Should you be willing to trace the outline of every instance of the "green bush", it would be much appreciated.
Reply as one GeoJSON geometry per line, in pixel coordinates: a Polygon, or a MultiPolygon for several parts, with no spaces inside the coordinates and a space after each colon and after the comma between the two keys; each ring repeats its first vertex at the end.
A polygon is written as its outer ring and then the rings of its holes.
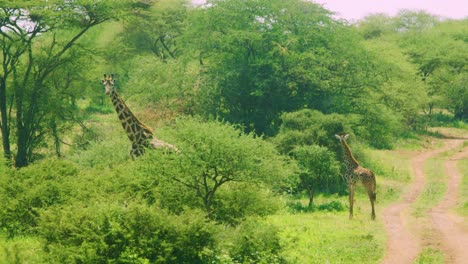
{"type": "Polygon", "coordinates": [[[0,263],[5,264],[21,264],[26,263],[43,264],[41,263],[48,264],[44,259],[44,254],[43,250],[42,242],[39,238],[35,237],[24,237],[22,236],[17,238],[11,239],[5,239],[2,237],[0,237],[0,263]]]}
{"type": "Polygon", "coordinates": [[[341,202],[337,200],[334,200],[320,204],[315,204],[311,206],[307,205],[305,205],[299,201],[293,202],[288,204],[289,209],[294,213],[303,212],[325,211],[333,212],[334,211],[338,212],[346,210],[347,206],[348,205],[345,205],[341,202]]]}
{"type": "Polygon", "coordinates": [[[334,200],[336,201],[332,201],[325,203],[321,204],[317,206],[317,210],[322,211],[331,211],[329,212],[336,211],[343,211],[345,210],[347,206],[343,205],[340,201],[338,201],[334,200]]]}
{"type": "Polygon", "coordinates": [[[331,114],[327,115],[316,110],[304,109],[295,112],[285,113],[281,116],[282,124],[278,134],[273,140],[276,144],[280,152],[284,154],[289,154],[296,146],[311,145],[317,145],[324,146],[337,153],[341,148],[340,144],[336,140],[334,135],[345,133],[352,134],[353,132],[348,120],[344,115],[336,114],[331,114]]]}
{"type": "Polygon", "coordinates": [[[231,256],[235,263],[285,263],[285,261],[281,255],[281,249],[280,240],[277,228],[271,225],[265,223],[254,217],[243,222],[238,228],[233,241],[234,242],[230,250],[231,256]]]}
{"type": "MultiPolygon", "coordinates": [[[[169,132],[173,138],[172,142],[176,144],[179,149],[179,153],[163,154],[158,151],[152,151],[147,153],[140,163],[142,173],[159,177],[159,183],[158,190],[164,195],[160,196],[161,205],[175,213],[181,212],[184,206],[201,208],[213,219],[220,219],[232,221],[236,218],[241,218],[246,214],[246,210],[237,206],[238,210],[229,210],[234,208],[235,199],[243,204],[247,200],[252,203],[260,204],[261,200],[253,195],[247,196],[253,191],[258,191],[264,188],[268,190],[280,190],[290,178],[294,177],[295,163],[288,161],[287,157],[280,156],[272,144],[250,134],[245,134],[231,125],[216,121],[206,122],[193,118],[181,118],[174,123],[169,132]],[[232,190],[236,190],[234,195],[230,195],[226,192],[223,198],[219,193],[228,189],[227,185],[232,190]],[[246,197],[238,198],[245,193],[246,197]],[[226,210],[221,209],[224,205],[226,210]]],[[[261,204],[258,209],[266,209],[261,204]]],[[[263,215],[262,211],[256,212],[263,215]]]]}
{"type": "Polygon", "coordinates": [[[216,230],[215,226],[206,220],[205,216],[197,211],[189,210],[180,215],[171,215],[165,210],[155,207],[150,207],[137,202],[125,205],[112,203],[96,204],[89,206],[85,204],[76,204],[60,207],[52,207],[41,212],[41,220],[38,227],[38,233],[46,240],[46,251],[49,252],[48,259],[50,263],[188,263],[202,263],[206,258],[211,258],[215,248],[214,234],[216,230]]]}
{"type": "Polygon", "coordinates": [[[71,157],[70,155],[70,160],[85,168],[110,168],[125,162],[129,160],[130,155],[129,155],[131,146],[129,141],[123,138],[123,135],[116,138],[112,138],[100,141],[96,141],[89,143],[85,150],[79,150],[75,152],[71,157]]]}
{"type": "Polygon", "coordinates": [[[220,191],[218,196],[214,203],[217,209],[215,217],[218,221],[236,226],[250,216],[264,216],[272,214],[280,208],[281,204],[278,197],[273,194],[272,192],[267,189],[261,188],[261,186],[256,186],[253,189],[251,184],[237,184],[239,185],[229,186],[224,190],[220,191]]]}
{"type": "Polygon", "coordinates": [[[66,203],[69,198],[69,194],[73,187],[70,180],[78,174],[77,168],[71,163],[63,160],[49,159],[19,170],[12,170],[2,176],[3,183],[0,187],[0,197],[2,206],[0,210],[0,225],[10,238],[20,234],[31,233],[32,228],[36,226],[39,217],[38,210],[53,205],[66,203]]]}
{"type": "Polygon", "coordinates": [[[300,190],[307,190],[309,194],[309,206],[312,206],[313,202],[314,194],[317,191],[331,192],[332,191],[336,192],[340,191],[340,166],[333,152],[331,152],[328,148],[315,145],[308,146],[298,146],[291,152],[292,156],[296,159],[300,170],[299,176],[300,174],[301,184],[298,186],[300,190]]]}
{"type": "Polygon", "coordinates": [[[84,110],[86,114],[92,114],[96,113],[101,114],[109,114],[114,112],[113,108],[110,106],[106,104],[101,104],[93,103],[89,105],[84,110]]]}

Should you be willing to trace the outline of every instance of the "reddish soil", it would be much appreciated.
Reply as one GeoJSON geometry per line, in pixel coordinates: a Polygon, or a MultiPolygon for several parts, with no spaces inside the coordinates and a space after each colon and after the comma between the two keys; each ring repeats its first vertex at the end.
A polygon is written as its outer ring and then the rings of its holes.
{"type": "Polygon", "coordinates": [[[462,227],[463,219],[454,215],[450,211],[456,204],[458,193],[458,187],[461,180],[461,176],[455,165],[458,160],[467,156],[468,152],[466,148],[449,159],[446,163],[446,173],[448,177],[448,188],[443,200],[440,204],[433,208],[423,220],[417,219],[410,214],[409,209],[412,203],[414,203],[423,190],[425,182],[425,176],[423,170],[424,164],[426,160],[448,150],[456,148],[462,144],[464,140],[458,139],[449,139],[442,148],[425,152],[419,153],[412,159],[411,164],[414,178],[411,184],[404,193],[402,200],[386,208],[383,213],[383,217],[388,236],[387,253],[382,263],[387,264],[402,264],[414,262],[421,250],[422,246],[435,245],[445,252],[447,263],[462,263],[462,261],[468,259],[468,251],[465,246],[468,245],[468,235],[466,227],[462,227]],[[429,228],[434,234],[427,237],[422,237],[421,233],[421,229],[418,222],[428,222],[430,226],[429,228]]]}

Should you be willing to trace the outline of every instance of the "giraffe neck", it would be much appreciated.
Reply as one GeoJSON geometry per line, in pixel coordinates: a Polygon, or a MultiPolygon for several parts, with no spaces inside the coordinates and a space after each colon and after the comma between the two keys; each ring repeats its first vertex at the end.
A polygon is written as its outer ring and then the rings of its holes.
{"type": "Polygon", "coordinates": [[[152,138],[153,134],[152,130],[149,128],[136,118],[120,96],[119,96],[115,90],[110,91],[110,97],[123,127],[126,132],[129,139],[134,146],[139,146],[146,143],[147,140],[152,138]]]}
{"type": "Polygon", "coordinates": [[[358,167],[359,166],[359,162],[355,159],[349,146],[346,141],[343,140],[342,143],[343,148],[344,152],[345,165],[346,165],[348,169],[354,169],[358,167]]]}

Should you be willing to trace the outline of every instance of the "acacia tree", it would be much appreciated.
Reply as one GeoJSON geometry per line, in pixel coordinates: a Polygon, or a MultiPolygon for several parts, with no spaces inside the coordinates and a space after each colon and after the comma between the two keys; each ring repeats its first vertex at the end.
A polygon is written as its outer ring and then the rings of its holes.
{"type": "Polygon", "coordinates": [[[288,162],[287,158],[278,154],[273,144],[267,142],[260,138],[244,133],[230,125],[219,122],[204,122],[198,119],[185,118],[177,121],[171,133],[181,153],[173,155],[161,155],[154,152],[147,169],[154,175],[160,175],[160,181],[170,181],[177,184],[179,192],[178,196],[191,195],[200,201],[201,206],[210,218],[216,219],[219,213],[216,202],[218,193],[223,189],[229,189],[235,186],[252,189],[263,186],[278,190],[294,178],[295,164],[288,162]],[[185,192],[179,191],[185,187],[185,192]]]}
{"type": "Polygon", "coordinates": [[[181,51],[177,45],[178,38],[183,34],[186,25],[185,23],[187,15],[188,4],[188,0],[159,0],[148,4],[145,12],[140,12],[131,18],[125,26],[125,30],[121,34],[122,40],[137,53],[141,53],[150,52],[163,62],[166,62],[171,59],[177,59],[181,51]]]}
{"type": "Polygon", "coordinates": [[[51,112],[50,105],[60,105],[60,103],[51,103],[64,98],[53,96],[61,93],[54,90],[50,80],[52,74],[77,59],[72,51],[77,49],[77,43],[90,29],[110,19],[120,15],[123,7],[128,5],[125,1],[108,0],[98,1],[55,1],[16,1],[12,3],[2,3],[0,10],[0,21],[1,31],[0,46],[2,50],[2,68],[0,72],[0,103],[2,140],[4,155],[9,161],[12,157],[11,142],[12,138],[10,132],[13,128],[16,133],[15,142],[16,149],[15,162],[16,167],[26,166],[31,160],[33,152],[43,141],[46,130],[43,122],[51,112]]]}
{"type": "Polygon", "coordinates": [[[466,79],[468,75],[468,46],[465,37],[467,33],[466,27],[468,22],[466,21],[445,21],[439,23],[431,29],[409,36],[404,37],[402,43],[402,47],[409,55],[413,63],[417,65],[421,76],[427,87],[428,93],[431,97],[429,108],[429,114],[434,107],[443,107],[453,112],[455,117],[459,119],[464,119],[468,118],[468,103],[467,99],[468,95],[466,88],[466,79]]]}
{"type": "Polygon", "coordinates": [[[206,101],[202,105],[207,113],[244,126],[246,131],[253,131],[259,135],[271,136],[276,134],[281,122],[280,117],[281,113],[307,108],[317,109],[325,113],[367,112],[367,109],[361,109],[362,101],[368,100],[370,91],[377,89],[379,81],[373,73],[376,66],[372,57],[360,45],[360,37],[345,23],[333,19],[328,11],[319,5],[308,1],[292,0],[260,0],[252,1],[232,0],[222,1],[212,0],[208,6],[198,10],[191,15],[193,21],[185,37],[198,50],[206,71],[207,84],[200,93],[206,101]]]}
{"type": "Polygon", "coordinates": [[[340,166],[333,153],[328,148],[316,145],[310,145],[308,146],[300,146],[295,148],[292,152],[293,157],[297,160],[300,171],[301,187],[306,190],[309,196],[309,207],[313,207],[313,200],[315,192],[318,188],[325,187],[331,183],[337,183],[339,179],[340,166]]]}

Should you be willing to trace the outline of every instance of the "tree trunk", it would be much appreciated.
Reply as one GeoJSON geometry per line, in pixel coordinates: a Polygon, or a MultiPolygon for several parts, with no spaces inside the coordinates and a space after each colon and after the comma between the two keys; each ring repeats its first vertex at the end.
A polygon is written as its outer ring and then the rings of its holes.
{"type": "Polygon", "coordinates": [[[457,107],[454,112],[454,118],[458,120],[464,120],[468,118],[468,106],[463,106],[461,107],[457,107]]]}
{"type": "Polygon", "coordinates": [[[21,93],[18,93],[16,97],[16,118],[17,140],[17,152],[15,160],[15,166],[19,168],[28,165],[27,153],[28,155],[29,137],[29,132],[27,128],[27,124],[23,122],[24,117],[23,108],[23,97],[21,93]]]}
{"type": "Polygon", "coordinates": [[[19,168],[22,167],[26,166],[28,163],[28,158],[27,160],[28,152],[28,141],[27,137],[23,134],[27,134],[24,128],[20,131],[18,131],[18,137],[17,148],[18,148],[16,157],[15,162],[15,166],[19,168]]]}
{"type": "Polygon", "coordinates": [[[309,196],[309,202],[308,206],[310,209],[313,205],[314,190],[313,186],[310,186],[308,190],[309,196]]]}
{"type": "Polygon", "coordinates": [[[57,126],[57,124],[54,120],[51,124],[52,135],[54,139],[54,141],[55,151],[58,158],[62,157],[61,152],[61,144],[59,136],[57,126]]]}
{"type": "Polygon", "coordinates": [[[4,157],[7,161],[11,161],[11,156],[10,139],[9,132],[7,108],[6,95],[6,85],[5,80],[1,80],[0,87],[0,115],[1,115],[0,119],[1,127],[2,143],[3,147],[4,157]]]}

